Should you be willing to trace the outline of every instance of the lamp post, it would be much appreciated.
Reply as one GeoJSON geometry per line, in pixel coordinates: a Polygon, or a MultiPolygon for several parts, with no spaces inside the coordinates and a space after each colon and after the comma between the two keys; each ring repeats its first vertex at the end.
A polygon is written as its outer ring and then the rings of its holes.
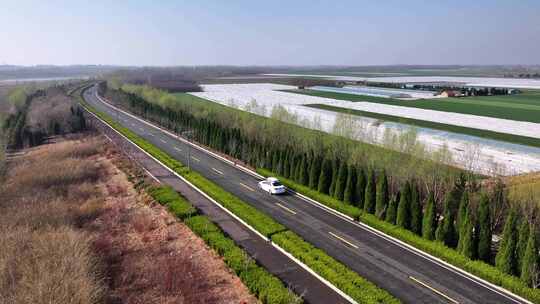
{"type": "Polygon", "coordinates": [[[185,130],[180,133],[182,137],[184,137],[186,138],[188,142],[187,157],[187,161],[188,171],[191,171],[190,161],[191,157],[191,137],[193,133],[193,131],[189,130],[185,130]]]}

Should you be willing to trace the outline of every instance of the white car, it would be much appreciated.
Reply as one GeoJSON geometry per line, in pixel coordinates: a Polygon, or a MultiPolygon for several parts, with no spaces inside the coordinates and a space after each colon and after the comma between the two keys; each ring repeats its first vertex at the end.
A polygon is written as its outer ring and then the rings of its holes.
{"type": "Polygon", "coordinates": [[[268,177],[267,179],[262,181],[258,183],[259,187],[270,194],[281,194],[285,192],[286,192],[286,187],[281,184],[277,178],[272,177],[268,177]]]}

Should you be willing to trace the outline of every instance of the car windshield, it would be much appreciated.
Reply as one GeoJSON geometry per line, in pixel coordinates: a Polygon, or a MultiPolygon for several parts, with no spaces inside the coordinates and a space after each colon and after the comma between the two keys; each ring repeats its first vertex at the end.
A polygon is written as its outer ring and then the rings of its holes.
{"type": "Polygon", "coordinates": [[[274,181],[270,184],[272,184],[272,186],[281,186],[281,183],[278,181],[274,181]]]}

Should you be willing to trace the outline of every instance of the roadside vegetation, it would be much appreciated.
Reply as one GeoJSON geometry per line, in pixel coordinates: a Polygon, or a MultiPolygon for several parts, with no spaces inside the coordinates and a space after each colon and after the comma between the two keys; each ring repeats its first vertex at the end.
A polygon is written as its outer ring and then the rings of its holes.
{"type": "Polygon", "coordinates": [[[96,216],[101,204],[92,185],[99,179],[101,167],[89,158],[97,153],[96,140],[77,143],[66,143],[32,152],[13,161],[0,188],[0,245],[0,298],[2,303],[101,303],[106,288],[98,257],[92,250],[92,240],[89,234],[77,228],[96,216]]]}
{"type": "MultiPolygon", "coordinates": [[[[269,217],[219,187],[196,172],[189,170],[181,163],[135,134],[128,129],[119,125],[104,113],[92,110],[98,116],[150,154],[187,179],[225,207],[228,208],[243,220],[253,225],[255,229],[271,238],[277,244],[281,245],[292,254],[323,277],[335,285],[360,303],[399,303],[399,301],[388,293],[350,270],[345,266],[311,245],[269,217]],[[252,217],[258,218],[264,221],[264,225],[254,222],[252,217]]],[[[189,206],[176,204],[170,207],[173,212],[177,213],[182,217],[185,213],[192,214],[189,206]]],[[[246,285],[251,286],[253,277],[249,277],[246,285]]],[[[195,216],[189,219],[198,218],[195,216]]]]}
{"type": "MultiPolygon", "coordinates": [[[[433,162],[416,159],[410,156],[355,142],[336,136],[310,130],[221,106],[189,95],[171,95],[147,87],[125,86],[117,90],[108,90],[102,86],[101,90],[128,110],[179,133],[187,130],[194,133],[193,139],[216,150],[246,162],[253,167],[268,170],[267,174],[280,176],[293,188],[354,217],[496,284],[534,301],[540,302],[540,293],[535,289],[538,285],[535,278],[538,273],[538,253],[534,250],[537,245],[538,224],[536,219],[538,205],[526,209],[521,201],[509,198],[508,190],[500,180],[481,180],[475,175],[433,162]],[[517,251],[518,246],[506,247],[512,237],[504,228],[513,216],[523,226],[528,226],[529,233],[523,236],[522,243],[531,243],[531,249],[517,251]],[[493,234],[503,231],[498,251],[494,249],[493,234]],[[510,269],[502,267],[501,261],[503,253],[509,262],[519,265],[510,269]]],[[[405,138],[400,140],[405,149],[415,149],[405,138]]]]}
{"type": "MultiPolygon", "coordinates": [[[[93,137],[91,132],[70,133],[80,129],[71,128],[72,118],[83,118],[71,110],[75,104],[64,93],[69,89],[56,87],[45,90],[46,94],[28,102],[28,95],[20,94],[21,105],[31,102],[31,106],[19,108],[8,115],[24,116],[24,129],[47,131],[47,125],[59,125],[62,131],[47,133],[47,144],[29,139],[33,132],[23,132],[22,142],[32,149],[11,149],[5,171],[0,172],[0,271],[0,303],[142,303],[175,303],[180,302],[199,303],[224,302],[253,304],[260,303],[235,274],[224,264],[223,259],[182,223],[177,222],[164,208],[156,204],[140,186],[144,175],[128,160],[99,137],[93,137]]],[[[258,275],[267,279],[260,286],[278,285],[283,294],[296,301],[275,301],[270,303],[301,303],[277,279],[258,267],[251,275],[258,275]]],[[[242,263],[251,270],[257,266],[241,251],[242,263]]],[[[266,294],[259,285],[259,296],[274,300],[275,288],[266,294]]],[[[233,242],[223,235],[219,242],[233,242]]]]}
{"type": "Polygon", "coordinates": [[[23,88],[16,88],[8,97],[8,101],[11,106],[10,110],[7,114],[2,125],[2,131],[5,135],[6,144],[8,148],[17,149],[35,146],[43,143],[48,137],[52,136],[78,132],[85,129],[85,125],[81,110],[73,100],[66,93],[63,87],[51,87],[46,89],[40,89],[33,91],[23,88]]]}

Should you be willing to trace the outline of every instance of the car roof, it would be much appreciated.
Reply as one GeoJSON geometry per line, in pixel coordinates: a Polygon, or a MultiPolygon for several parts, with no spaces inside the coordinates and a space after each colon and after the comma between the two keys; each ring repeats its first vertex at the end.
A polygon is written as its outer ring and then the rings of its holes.
{"type": "Polygon", "coordinates": [[[268,176],[267,181],[273,182],[274,181],[278,181],[278,179],[274,177],[269,177],[268,176]]]}

